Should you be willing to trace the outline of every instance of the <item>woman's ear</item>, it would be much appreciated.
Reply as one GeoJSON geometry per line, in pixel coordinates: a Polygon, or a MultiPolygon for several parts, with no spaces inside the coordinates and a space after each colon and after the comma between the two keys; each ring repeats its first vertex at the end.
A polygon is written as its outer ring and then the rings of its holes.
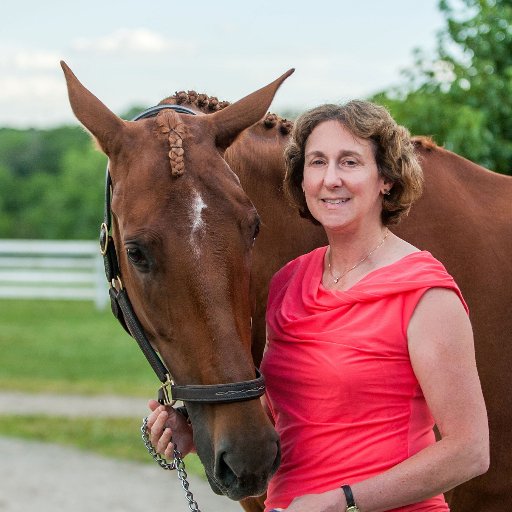
{"type": "Polygon", "coordinates": [[[383,187],[381,190],[381,194],[386,196],[390,195],[390,192],[393,187],[394,183],[388,180],[384,180],[383,183],[383,187]]]}

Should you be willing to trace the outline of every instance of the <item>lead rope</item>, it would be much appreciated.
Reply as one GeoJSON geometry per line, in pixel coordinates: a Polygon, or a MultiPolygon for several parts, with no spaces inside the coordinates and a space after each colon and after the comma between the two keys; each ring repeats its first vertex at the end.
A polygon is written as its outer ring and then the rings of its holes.
{"type": "Polygon", "coordinates": [[[143,419],[141,427],[141,433],[144,444],[149,453],[159,466],[166,470],[177,470],[178,477],[185,492],[189,508],[191,512],[201,512],[196,501],[195,502],[193,494],[189,489],[188,475],[185,470],[185,465],[182,454],[178,449],[176,444],[173,443],[174,449],[173,458],[173,462],[169,462],[163,456],[156,452],[148,436],[147,422],[148,418],[147,417],[143,419]]]}

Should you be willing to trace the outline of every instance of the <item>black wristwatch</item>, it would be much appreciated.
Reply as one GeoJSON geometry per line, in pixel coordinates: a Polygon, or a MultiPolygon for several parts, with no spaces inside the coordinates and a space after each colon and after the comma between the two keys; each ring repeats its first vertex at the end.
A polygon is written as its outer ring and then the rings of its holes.
{"type": "Polygon", "coordinates": [[[355,502],[352,491],[349,485],[342,485],[341,488],[344,492],[347,505],[345,511],[346,512],[360,512],[360,511],[355,502]]]}

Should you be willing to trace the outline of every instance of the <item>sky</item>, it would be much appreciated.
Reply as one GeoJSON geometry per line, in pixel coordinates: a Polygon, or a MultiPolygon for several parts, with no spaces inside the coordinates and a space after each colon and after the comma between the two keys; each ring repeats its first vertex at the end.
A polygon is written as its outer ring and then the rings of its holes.
{"type": "Polygon", "coordinates": [[[258,0],[250,2],[242,0],[191,1],[157,0],[37,0],[11,1],[0,7],[2,26],[0,33],[0,126],[25,127],[47,127],[76,123],[70,109],[59,60],[65,60],[85,86],[119,116],[135,105],[150,106],[178,90],[193,90],[233,102],[270,82],[292,67],[297,70],[278,91],[270,111],[302,110],[327,102],[339,102],[354,98],[364,98],[372,93],[403,82],[399,72],[413,64],[413,49],[420,48],[429,56],[434,52],[437,31],[445,24],[434,0],[258,0]]]}

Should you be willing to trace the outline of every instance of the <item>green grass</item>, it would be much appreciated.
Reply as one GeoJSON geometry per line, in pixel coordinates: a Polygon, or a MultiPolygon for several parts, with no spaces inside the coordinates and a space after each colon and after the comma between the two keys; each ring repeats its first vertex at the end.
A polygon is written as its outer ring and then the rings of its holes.
{"type": "Polygon", "coordinates": [[[97,311],[91,302],[56,301],[21,301],[0,300],[0,389],[33,392],[51,392],[97,394],[115,393],[133,396],[154,397],[159,383],[134,340],[126,334],[109,310],[97,311]]]}
{"type": "MultiPolygon", "coordinates": [[[[156,464],[148,453],[141,439],[139,419],[99,418],[81,418],[51,417],[39,415],[16,416],[0,415],[0,435],[5,436],[60,444],[66,446],[71,446],[108,457],[152,464],[156,464]]],[[[204,477],[204,469],[198,458],[194,453],[185,458],[186,468],[188,472],[204,477]]]]}
{"type": "MultiPolygon", "coordinates": [[[[55,301],[22,301],[0,300],[0,389],[35,393],[44,392],[88,394],[116,394],[154,398],[160,384],[134,340],[128,336],[108,309],[98,312],[91,302],[55,301]]],[[[36,415],[0,415],[0,435],[62,444],[97,453],[105,456],[155,464],[147,452],[140,437],[140,419],[71,418],[36,415]]],[[[191,455],[186,458],[187,470],[194,474],[205,475],[197,456],[191,455]]]]}

